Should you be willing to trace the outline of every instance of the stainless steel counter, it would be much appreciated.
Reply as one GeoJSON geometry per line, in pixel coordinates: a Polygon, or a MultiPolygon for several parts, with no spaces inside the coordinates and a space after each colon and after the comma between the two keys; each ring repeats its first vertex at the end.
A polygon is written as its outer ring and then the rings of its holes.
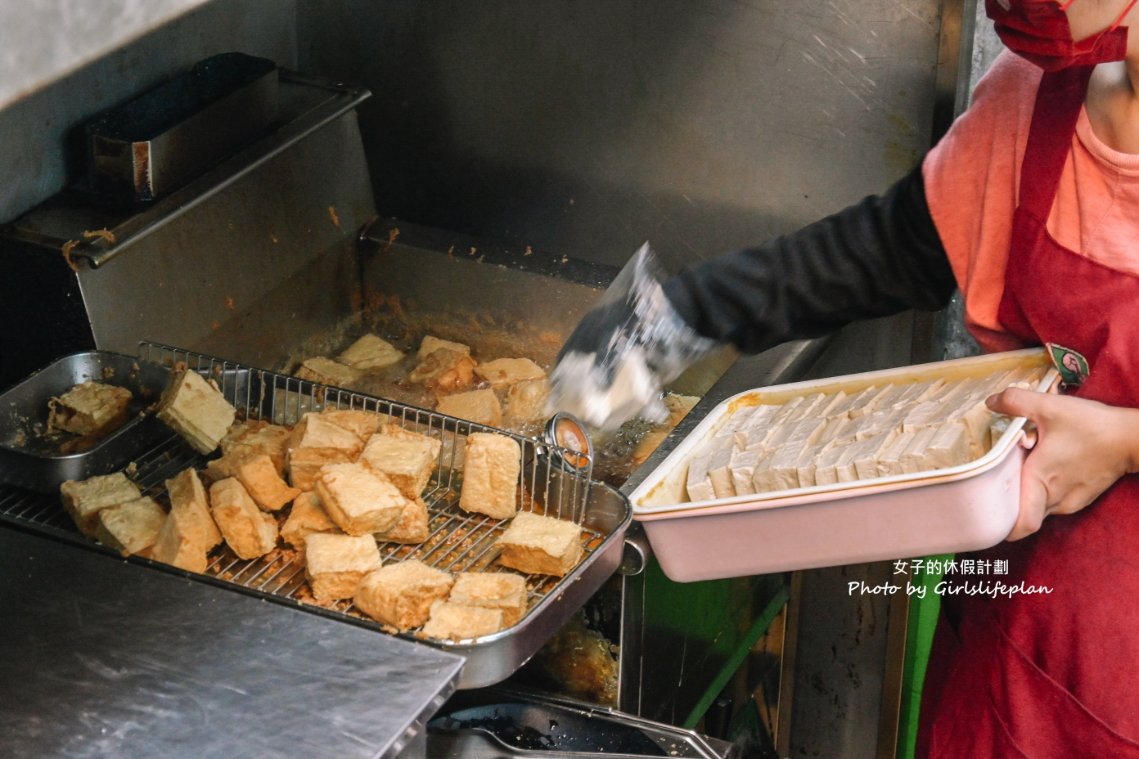
{"type": "Polygon", "coordinates": [[[0,527],[0,694],[0,756],[46,756],[91,757],[119,756],[268,757],[299,756],[375,757],[396,755],[423,735],[423,724],[453,692],[463,661],[461,657],[276,604],[256,601],[235,593],[7,527],[0,527]]]}

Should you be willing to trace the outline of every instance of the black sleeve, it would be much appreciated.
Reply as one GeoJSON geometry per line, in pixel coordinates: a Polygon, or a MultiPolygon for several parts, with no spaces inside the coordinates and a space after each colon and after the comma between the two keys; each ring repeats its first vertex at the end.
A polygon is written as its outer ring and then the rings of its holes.
{"type": "Polygon", "coordinates": [[[945,252],[929,212],[919,165],[882,195],[868,197],[857,204],[795,232],[772,239],[755,248],[737,250],[687,268],[665,284],[665,292],[689,325],[702,335],[733,344],[743,352],[757,353],[787,340],[822,335],[854,320],[889,315],[913,308],[933,311],[946,305],[956,286],[945,252]]]}

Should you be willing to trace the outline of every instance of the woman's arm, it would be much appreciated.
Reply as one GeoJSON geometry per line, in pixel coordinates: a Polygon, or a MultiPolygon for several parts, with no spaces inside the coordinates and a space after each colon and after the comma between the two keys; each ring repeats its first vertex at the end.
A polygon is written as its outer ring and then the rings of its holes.
{"type": "Polygon", "coordinates": [[[921,170],[918,166],[882,195],[870,197],[834,215],[753,248],[741,249],[688,268],[665,284],[665,293],[687,323],[703,336],[733,344],[743,352],[756,353],[790,339],[818,336],[855,320],[894,314],[910,308],[933,310],[944,306],[957,286],[926,202],[921,170]]]}
{"type": "Polygon", "coordinates": [[[1044,518],[1052,514],[1072,514],[1086,507],[1125,474],[1139,472],[1139,409],[1112,406],[1078,397],[1039,393],[1017,388],[1010,388],[989,398],[988,406],[998,413],[1027,417],[1036,427],[1037,441],[1026,461],[1021,477],[1020,509],[1017,521],[1008,539],[1019,539],[1038,531],[1044,518]]]}

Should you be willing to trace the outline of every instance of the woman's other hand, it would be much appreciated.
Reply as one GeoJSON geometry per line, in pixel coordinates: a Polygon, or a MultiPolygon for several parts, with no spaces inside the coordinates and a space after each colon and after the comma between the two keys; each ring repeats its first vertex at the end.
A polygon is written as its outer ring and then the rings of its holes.
{"type": "Polygon", "coordinates": [[[986,403],[993,411],[1011,416],[1024,416],[1036,426],[1037,441],[1022,470],[1019,516],[1007,539],[1018,540],[1039,530],[1044,518],[1052,514],[1072,514],[1086,507],[1124,475],[1139,470],[1139,410],[1113,406],[1077,397],[1042,393],[1013,387],[989,397],[986,403]]]}

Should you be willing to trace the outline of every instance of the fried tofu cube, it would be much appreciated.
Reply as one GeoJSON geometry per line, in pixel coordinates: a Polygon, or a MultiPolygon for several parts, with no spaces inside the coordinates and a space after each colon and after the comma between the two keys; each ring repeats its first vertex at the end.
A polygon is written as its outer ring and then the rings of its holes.
{"type": "Polygon", "coordinates": [[[287,427],[256,420],[249,420],[232,425],[226,435],[219,443],[224,457],[235,461],[251,455],[265,454],[270,457],[279,474],[283,477],[286,470],[288,444],[292,431],[287,427]]]}
{"type": "Polygon", "coordinates": [[[511,385],[506,393],[505,419],[508,424],[517,425],[525,425],[543,420],[545,415],[545,405],[550,393],[550,387],[547,379],[524,380],[511,385]]]}
{"type": "Polygon", "coordinates": [[[339,362],[355,369],[363,371],[381,369],[399,362],[404,357],[404,353],[385,340],[374,334],[369,333],[362,336],[348,347],[337,357],[339,362]]]}
{"type": "Polygon", "coordinates": [[[488,382],[496,389],[503,388],[524,381],[540,380],[546,378],[546,373],[542,368],[529,358],[502,358],[480,364],[474,368],[476,375],[488,382]]]}
{"type": "Polygon", "coordinates": [[[120,471],[109,475],[97,476],[80,481],[70,480],[63,482],[60,489],[64,506],[82,533],[89,537],[94,537],[98,512],[103,509],[137,499],[142,495],[138,487],[120,471]]]}
{"type": "Polygon", "coordinates": [[[496,519],[507,519],[513,517],[518,511],[516,493],[519,480],[521,452],[520,446],[513,438],[493,433],[473,433],[468,436],[466,444],[463,483],[460,494],[459,506],[465,511],[481,513],[496,519]]]}
{"type": "Polygon", "coordinates": [[[269,456],[265,453],[245,458],[236,467],[235,475],[258,506],[265,511],[278,511],[300,494],[300,490],[287,484],[279,475],[269,456]]]}
{"type": "Polygon", "coordinates": [[[438,600],[446,598],[452,587],[453,579],[449,573],[431,567],[416,559],[409,559],[396,564],[387,565],[369,573],[357,587],[354,600],[355,607],[377,621],[405,631],[422,626],[429,618],[432,604],[438,600]]]}
{"type": "Polygon", "coordinates": [[[127,422],[132,394],[127,388],[89,381],[76,386],[58,398],[53,398],[49,403],[48,429],[57,429],[83,436],[103,437],[127,422]]]}
{"type": "Polygon", "coordinates": [[[376,471],[383,472],[394,485],[408,498],[415,498],[421,495],[435,466],[442,444],[438,439],[424,435],[403,431],[403,435],[378,433],[370,437],[358,461],[376,471]]]}
{"type": "Polygon", "coordinates": [[[439,338],[431,335],[426,335],[421,342],[417,354],[417,358],[421,360],[437,350],[443,348],[458,352],[467,355],[471,354],[471,349],[468,345],[439,338]]]}
{"type": "Polygon", "coordinates": [[[431,605],[429,618],[422,628],[422,633],[427,637],[444,640],[463,640],[491,634],[500,630],[505,626],[503,610],[455,604],[447,601],[438,600],[431,605]]]}
{"type": "Polygon", "coordinates": [[[182,437],[198,452],[208,454],[215,450],[233,422],[237,411],[222,395],[218,388],[193,371],[183,369],[175,372],[169,385],[162,394],[155,415],[182,437]]]}
{"type": "Polygon", "coordinates": [[[426,503],[418,496],[408,500],[396,524],[392,528],[374,535],[378,540],[403,544],[418,544],[423,542],[429,537],[429,515],[426,503]]]}
{"type": "Polygon", "coordinates": [[[307,535],[315,533],[341,533],[324,509],[317,494],[313,492],[302,492],[294,501],[288,517],[280,530],[280,535],[284,542],[299,550],[304,550],[304,539],[307,535]]]}
{"type": "Polygon", "coordinates": [[[344,450],[353,460],[362,451],[365,441],[353,431],[338,424],[327,414],[310,412],[305,414],[294,429],[288,448],[332,448],[344,450]]]}
{"type": "Polygon", "coordinates": [[[448,599],[452,603],[468,606],[498,609],[504,614],[503,624],[506,628],[519,621],[527,610],[527,590],[525,578],[518,574],[505,572],[464,572],[455,575],[455,582],[448,599]]]}
{"type": "Polygon", "coordinates": [[[165,481],[166,488],[171,506],[170,514],[179,513],[184,516],[180,521],[190,540],[196,545],[200,546],[203,552],[207,552],[223,541],[223,537],[210,513],[207,492],[195,470],[191,468],[187,468],[174,477],[165,481]]]}
{"type": "Polygon", "coordinates": [[[294,373],[297,378],[322,384],[340,387],[351,387],[360,380],[361,373],[357,369],[350,367],[328,358],[319,356],[304,360],[301,365],[294,373]]]}
{"type": "Polygon", "coordinates": [[[439,348],[422,359],[409,375],[408,379],[413,382],[422,384],[437,393],[446,393],[464,390],[473,384],[476,370],[476,361],[467,354],[447,348],[439,348]]]}
{"type": "Polygon", "coordinates": [[[358,463],[329,464],[321,468],[317,476],[315,488],[323,506],[334,523],[347,534],[357,536],[375,533],[381,533],[394,527],[403,513],[407,500],[393,484],[381,473],[375,472],[358,463]]]}
{"type": "Polygon", "coordinates": [[[278,533],[277,524],[273,518],[259,509],[237,478],[228,478],[212,484],[209,492],[211,513],[226,542],[239,558],[250,559],[262,556],[275,548],[278,533]]]}
{"type": "Polygon", "coordinates": [[[153,558],[157,561],[196,573],[204,573],[208,565],[208,550],[201,542],[193,539],[197,529],[191,516],[185,511],[172,511],[164,519],[153,547],[153,558]]]}
{"type": "Polygon", "coordinates": [[[358,409],[333,409],[320,412],[321,418],[353,433],[360,439],[365,441],[381,427],[387,421],[388,417],[375,412],[358,409]]]}
{"type": "Polygon", "coordinates": [[[359,584],[367,574],[381,566],[381,559],[376,542],[370,535],[357,536],[323,533],[311,533],[305,537],[305,550],[306,574],[313,596],[319,601],[327,601],[352,598],[359,584]]]}
{"type": "Polygon", "coordinates": [[[498,561],[504,566],[516,569],[524,573],[564,576],[576,565],[582,556],[581,529],[577,524],[551,517],[521,511],[495,543],[502,550],[498,561]]]}
{"type": "Polygon", "coordinates": [[[487,388],[449,395],[439,399],[435,409],[440,413],[481,424],[494,427],[501,426],[502,422],[502,411],[500,403],[494,391],[487,388]]]}
{"type": "Polygon", "coordinates": [[[154,499],[145,496],[128,502],[103,509],[98,512],[98,520],[95,532],[95,536],[100,542],[113,548],[125,556],[138,553],[154,545],[167,514],[154,499]]]}
{"type": "Polygon", "coordinates": [[[317,477],[321,468],[329,464],[344,463],[350,463],[353,459],[349,452],[338,448],[306,448],[295,448],[289,451],[288,459],[289,481],[292,486],[302,491],[312,491],[315,487],[317,477]]]}

